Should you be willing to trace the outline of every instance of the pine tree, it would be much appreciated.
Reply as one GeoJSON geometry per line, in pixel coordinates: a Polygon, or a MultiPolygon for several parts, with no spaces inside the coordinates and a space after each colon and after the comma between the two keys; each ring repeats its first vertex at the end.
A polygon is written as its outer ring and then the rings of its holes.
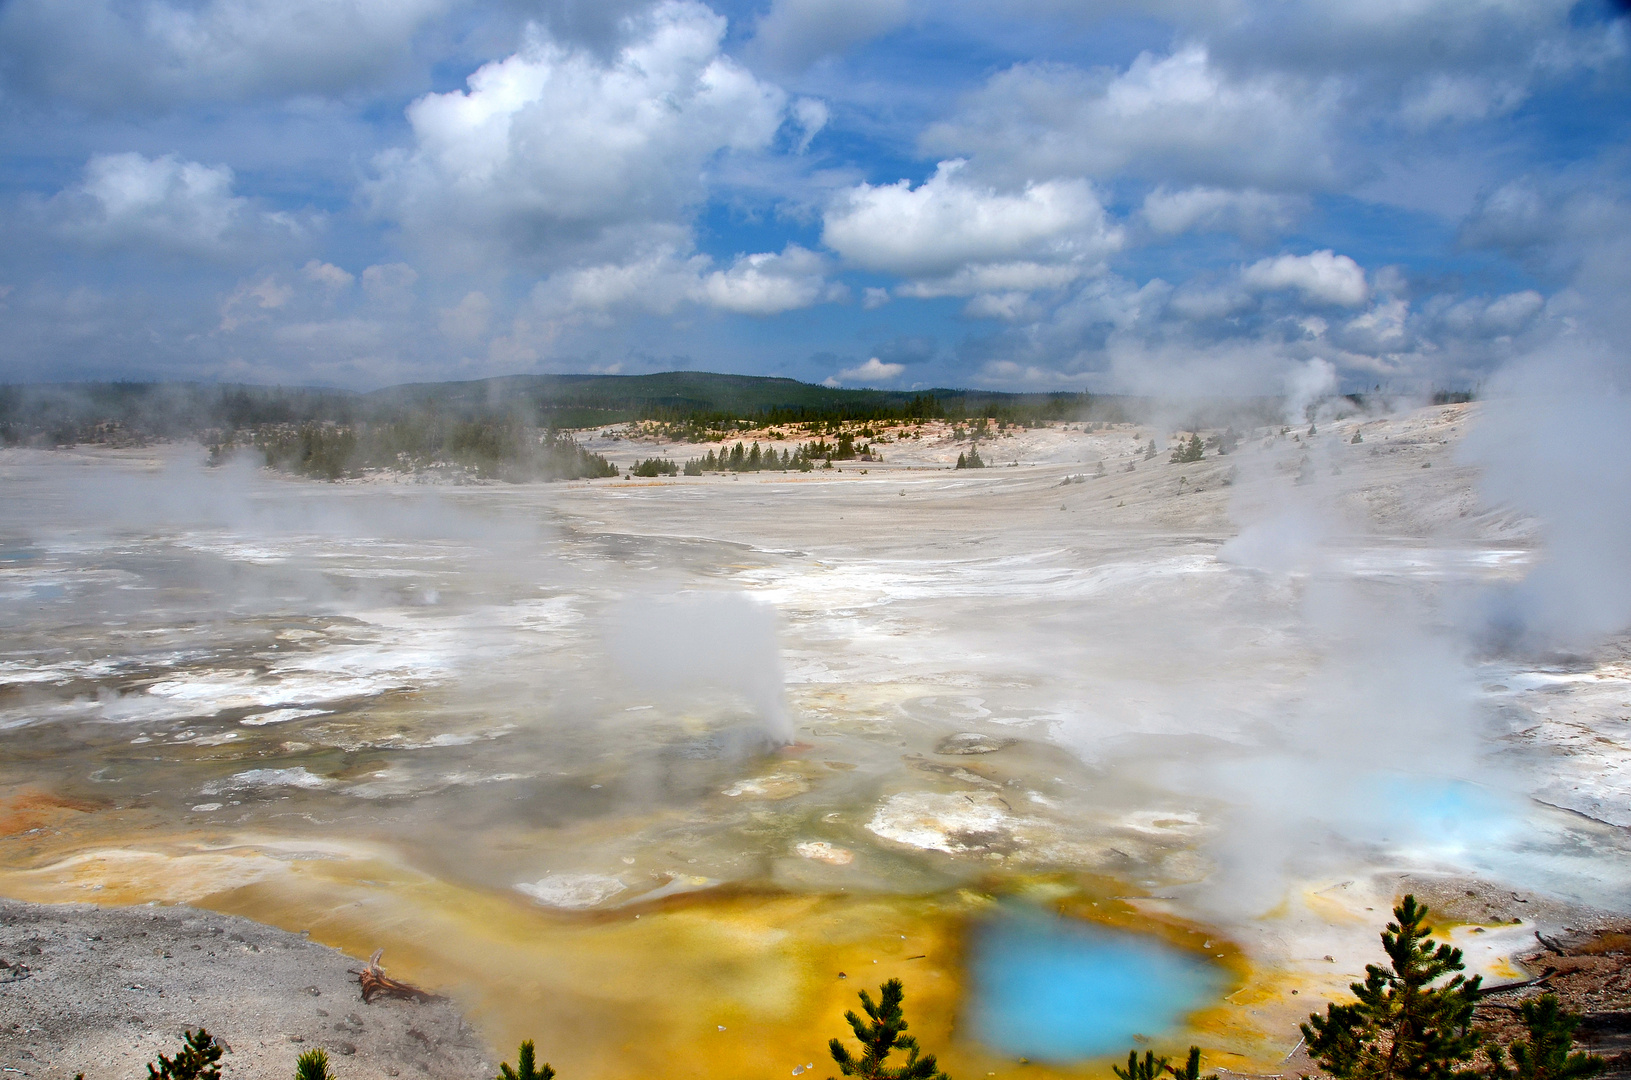
{"type": "Polygon", "coordinates": [[[864,1049],[861,1058],[854,1057],[838,1038],[829,1041],[830,1052],[845,1076],[856,1076],[866,1080],[951,1080],[937,1068],[935,1054],[919,1057],[920,1049],[915,1037],[902,1034],[909,1026],[902,1013],[903,985],[899,979],[891,979],[882,985],[879,1001],[875,1004],[864,989],[858,994],[870,1022],[862,1019],[853,1011],[846,1012],[845,1017],[864,1049]],[[886,1058],[896,1049],[908,1052],[904,1064],[892,1068],[885,1065],[886,1058]]]}
{"type": "Polygon", "coordinates": [[[518,1052],[517,1068],[513,1068],[507,1063],[501,1063],[499,1076],[494,1080],[551,1080],[557,1073],[546,1061],[541,1069],[535,1068],[535,1047],[532,1039],[521,1042],[518,1052]]]}
{"type": "Polygon", "coordinates": [[[329,1070],[329,1062],[325,1049],[316,1048],[299,1055],[296,1062],[295,1080],[334,1080],[333,1074],[329,1070]]]}
{"type": "Polygon", "coordinates": [[[1490,1080],[1584,1080],[1602,1073],[1608,1065],[1602,1057],[1586,1053],[1571,1052],[1574,1032],[1581,1020],[1580,1015],[1562,1009],[1556,996],[1549,993],[1537,999],[1524,1002],[1519,1006],[1519,1013],[1529,1037],[1514,1042],[1508,1049],[1513,1067],[1507,1068],[1500,1046],[1488,1047],[1490,1065],[1483,1075],[1490,1080]]]}
{"type": "Polygon", "coordinates": [[[1204,460],[1204,445],[1198,433],[1193,433],[1188,441],[1180,440],[1175,446],[1169,459],[1169,463],[1189,463],[1204,460]]]}
{"type": "Polygon", "coordinates": [[[758,471],[762,463],[762,458],[759,444],[756,442],[746,458],[745,464],[747,471],[758,471]]]}
{"type": "Polygon", "coordinates": [[[185,1033],[183,1048],[172,1059],[159,1053],[157,1065],[148,1063],[149,1080],[220,1080],[221,1069],[217,1063],[222,1055],[223,1049],[203,1027],[194,1032],[185,1033]]]}
{"type": "Polygon", "coordinates": [[[955,466],[956,469],[963,469],[967,468],[967,459],[965,453],[960,453],[955,466]]]}
{"type": "Polygon", "coordinates": [[[1470,1027],[1481,979],[1457,974],[1437,986],[1431,984],[1464,968],[1461,951],[1446,944],[1433,945],[1426,908],[1407,895],[1394,910],[1394,919],[1380,936],[1392,970],[1368,964],[1365,983],[1350,986],[1358,1001],[1348,1005],[1329,1004],[1324,1017],[1313,1013],[1301,1028],[1311,1056],[1340,1080],[1453,1080],[1478,1049],[1482,1037],[1470,1027]]]}

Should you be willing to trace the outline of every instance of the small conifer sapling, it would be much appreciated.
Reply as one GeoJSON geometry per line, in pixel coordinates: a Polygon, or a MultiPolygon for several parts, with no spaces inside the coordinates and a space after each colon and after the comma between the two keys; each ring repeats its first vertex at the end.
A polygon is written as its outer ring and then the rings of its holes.
{"type": "Polygon", "coordinates": [[[299,1055],[296,1061],[295,1080],[335,1080],[329,1068],[329,1062],[325,1049],[315,1048],[299,1055]]]}
{"type": "Polygon", "coordinates": [[[1146,1051],[1141,1062],[1135,1049],[1130,1051],[1126,1068],[1112,1065],[1113,1072],[1123,1080],[1161,1080],[1162,1073],[1168,1073],[1177,1080],[1218,1080],[1216,1074],[1204,1077],[1200,1076],[1200,1062],[1201,1052],[1199,1046],[1190,1046],[1184,1067],[1176,1068],[1164,1057],[1157,1057],[1152,1051],[1146,1051]]]}
{"type": "Polygon", "coordinates": [[[1581,1015],[1562,1009],[1556,996],[1548,994],[1537,999],[1520,1003],[1518,1012],[1527,1032],[1527,1038],[1517,1040],[1506,1050],[1512,1060],[1509,1068],[1500,1046],[1489,1046],[1488,1051],[1490,1064],[1484,1075],[1490,1080],[1584,1080],[1604,1072],[1608,1063],[1600,1056],[1572,1051],[1573,1035],[1581,1020],[1581,1015]]]}
{"type": "Polygon", "coordinates": [[[221,1070],[217,1063],[224,1050],[203,1027],[194,1032],[188,1032],[183,1036],[184,1046],[173,1058],[159,1054],[157,1063],[148,1063],[149,1080],[220,1080],[221,1070]]]}
{"type": "Polygon", "coordinates": [[[1212,1074],[1205,1077],[1200,1076],[1200,1064],[1201,1052],[1199,1046],[1190,1046],[1185,1064],[1181,1069],[1168,1066],[1168,1069],[1177,1080],[1219,1080],[1217,1074],[1212,1074]]]}
{"type": "Polygon", "coordinates": [[[546,1061],[541,1068],[536,1067],[535,1046],[533,1040],[526,1040],[519,1045],[517,1067],[513,1068],[507,1063],[501,1063],[499,1076],[494,1080],[551,1080],[557,1073],[546,1061]]]}
{"type": "Polygon", "coordinates": [[[1146,1051],[1142,1062],[1136,1050],[1130,1050],[1126,1068],[1112,1065],[1113,1072],[1122,1080],[1160,1080],[1163,1073],[1169,1069],[1169,1061],[1164,1057],[1158,1057],[1151,1051],[1146,1051]]]}
{"type": "Polygon", "coordinates": [[[950,1080],[938,1069],[935,1054],[920,1056],[920,1048],[915,1037],[903,1034],[909,1026],[902,1012],[903,985],[899,979],[891,979],[882,985],[879,999],[875,1004],[865,989],[858,993],[868,1020],[864,1020],[851,1010],[844,1015],[862,1046],[863,1053],[857,1059],[836,1037],[829,1041],[830,1052],[845,1076],[855,1076],[867,1080],[950,1080]],[[896,1050],[906,1051],[906,1058],[901,1066],[887,1067],[886,1059],[896,1050]]]}

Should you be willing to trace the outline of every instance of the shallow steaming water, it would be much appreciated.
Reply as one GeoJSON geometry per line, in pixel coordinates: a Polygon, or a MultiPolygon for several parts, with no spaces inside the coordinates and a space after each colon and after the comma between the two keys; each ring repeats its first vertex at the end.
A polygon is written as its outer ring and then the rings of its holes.
{"type": "Polygon", "coordinates": [[[970,1020],[975,1035],[988,1045],[1015,1056],[1062,1062],[1116,1055],[1133,1045],[1170,1035],[1193,1012],[1213,1002],[1227,984],[1220,972],[1203,958],[1146,935],[1136,935],[1029,908],[1011,906],[977,926],[972,935],[970,1020]]]}

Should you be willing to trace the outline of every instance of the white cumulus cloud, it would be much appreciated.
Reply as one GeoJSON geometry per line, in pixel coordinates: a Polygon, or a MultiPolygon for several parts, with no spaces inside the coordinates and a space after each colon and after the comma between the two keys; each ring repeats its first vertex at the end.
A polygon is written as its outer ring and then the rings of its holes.
{"type": "Polygon", "coordinates": [[[1092,187],[1082,180],[1046,181],[1007,193],[966,180],[960,160],[940,163],[934,175],[914,189],[908,181],[878,186],[863,183],[843,193],[826,211],[822,241],[857,267],[911,277],[906,295],[967,295],[997,289],[1012,291],[1058,286],[1096,268],[1122,244],[1122,230],[1110,223],[1092,187]]]}
{"type": "Polygon", "coordinates": [[[378,179],[368,190],[377,212],[401,223],[414,238],[432,245],[451,245],[478,259],[505,249],[557,264],[590,254],[618,257],[665,242],[684,243],[684,213],[705,198],[707,164],[722,151],[757,151],[768,146],[784,118],[786,97],[778,87],[762,82],[720,51],[727,21],[699,2],[667,0],[627,25],[629,41],[611,58],[557,42],[536,26],[519,53],[483,66],[468,79],[468,90],[424,95],[407,109],[416,144],[377,159],[378,179]]]}
{"type": "Polygon", "coordinates": [[[741,256],[726,270],[712,272],[701,279],[701,298],[711,306],[731,312],[756,315],[771,315],[812,305],[829,293],[821,257],[795,244],[789,244],[781,254],[766,253],[741,256]]]}
{"type": "Polygon", "coordinates": [[[150,159],[135,152],[94,155],[86,165],[82,182],[52,200],[62,219],[62,229],[80,240],[101,245],[136,244],[192,253],[210,253],[227,246],[229,235],[244,221],[249,201],[233,193],[234,172],[226,165],[210,166],[168,155],[150,159]]]}
{"type": "Polygon", "coordinates": [[[534,307],[549,317],[627,309],[667,314],[688,303],[740,314],[767,316],[842,298],[843,286],[826,281],[823,257],[796,244],[790,244],[780,253],[742,254],[724,269],[716,269],[706,255],[686,255],[672,247],[657,248],[636,258],[568,270],[553,275],[534,290],[534,307]]]}
{"type": "Polygon", "coordinates": [[[1295,290],[1314,301],[1356,308],[1369,298],[1370,291],[1363,271],[1353,259],[1326,249],[1304,256],[1286,255],[1260,260],[1242,272],[1242,280],[1247,287],[1262,291],[1295,290]]]}
{"type": "Polygon", "coordinates": [[[859,384],[872,384],[892,381],[905,372],[905,365],[885,362],[876,357],[871,357],[864,363],[853,368],[845,369],[824,380],[824,385],[831,387],[859,384]]]}
{"type": "Polygon", "coordinates": [[[354,276],[342,268],[332,264],[313,259],[307,262],[302,270],[303,275],[309,280],[322,285],[329,290],[336,292],[348,289],[354,282],[354,276]]]}

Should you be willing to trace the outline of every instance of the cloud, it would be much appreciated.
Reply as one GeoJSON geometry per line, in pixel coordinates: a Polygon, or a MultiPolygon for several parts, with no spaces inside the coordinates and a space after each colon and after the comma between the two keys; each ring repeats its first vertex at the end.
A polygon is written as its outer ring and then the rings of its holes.
{"type": "Polygon", "coordinates": [[[1084,181],[1051,181],[1029,185],[1011,194],[965,181],[962,161],[941,162],[933,176],[914,189],[907,180],[891,185],[861,184],[840,194],[824,215],[823,241],[852,264],[866,269],[903,275],[914,279],[902,292],[914,296],[967,295],[993,290],[1025,290],[1057,287],[1098,268],[1122,243],[1122,231],[1109,222],[1093,189],[1084,181]]]}
{"type": "Polygon", "coordinates": [[[268,312],[284,307],[295,295],[293,289],[269,275],[257,281],[241,283],[221,305],[219,329],[225,332],[232,332],[249,322],[266,320],[268,312]]]}
{"type": "Polygon", "coordinates": [[[1129,174],[1165,182],[1288,190],[1325,186],[1338,174],[1330,125],[1337,115],[1343,89],[1335,82],[1257,70],[1237,75],[1214,64],[1205,45],[1188,44],[1165,56],[1142,52],[1124,71],[1084,69],[1053,63],[1020,63],[990,78],[955,117],[929,127],[920,141],[927,153],[971,155],[984,173],[1000,177],[1105,176],[1129,174]]]}
{"type": "Polygon", "coordinates": [[[701,297],[710,305],[725,311],[764,316],[810,306],[829,293],[821,257],[795,244],[789,244],[781,254],[754,254],[741,256],[726,270],[712,272],[701,280],[701,297]]]}
{"type": "Polygon", "coordinates": [[[908,0],[773,0],[769,9],[756,25],[751,48],[756,58],[779,70],[802,70],[821,58],[843,52],[852,46],[880,36],[904,24],[909,16],[908,0]]]}
{"type": "Polygon", "coordinates": [[[361,278],[364,292],[373,303],[386,307],[401,309],[411,306],[415,299],[414,288],[419,276],[416,270],[406,263],[393,263],[372,265],[364,269],[361,278]]]}
{"type": "Polygon", "coordinates": [[[1242,281],[1250,288],[1267,291],[1295,289],[1311,300],[1342,306],[1354,307],[1364,303],[1370,295],[1363,270],[1348,256],[1334,254],[1332,250],[1321,250],[1305,256],[1286,255],[1265,259],[1251,265],[1242,273],[1242,281]]]}
{"type": "Polygon", "coordinates": [[[1287,229],[1306,208],[1307,199],[1268,193],[1252,189],[1235,190],[1198,186],[1175,190],[1160,186],[1146,195],[1141,208],[1141,216],[1150,229],[1159,235],[1170,236],[1190,232],[1230,232],[1253,237],[1275,235],[1287,229]]]}
{"type": "Polygon", "coordinates": [[[376,82],[399,67],[418,31],[448,7],[448,0],[207,0],[199,4],[162,0],[13,0],[0,9],[0,70],[7,86],[20,95],[52,98],[111,112],[261,96],[336,95],[376,82]]]}
{"type": "Polygon", "coordinates": [[[553,319],[579,312],[601,312],[624,307],[666,315],[695,297],[701,275],[707,270],[711,262],[703,255],[682,256],[673,246],[664,246],[630,259],[562,271],[551,276],[534,287],[532,302],[535,309],[553,319]]]}
{"type": "Polygon", "coordinates": [[[354,276],[338,266],[312,259],[308,261],[302,269],[302,273],[308,280],[321,284],[331,291],[338,292],[349,289],[355,280],[354,276]]]}
{"type": "Polygon", "coordinates": [[[1527,88],[1518,83],[1475,76],[1437,73],[1407,91],[1400,110],[1401,119],[1410,127],[1424,129],[1442,124],[1480,120],[1509,112],[1520,104],[1527,95],[1527,88]]]}
{"type": "Polygon", "coordinates": [[[441,309],[439,323],[442,333],[451,340],[460,343],[474,342],[486,333],[493,315],[493,302],[480,291],[469,291],[456,306],[441,309]]]}
{"type": "Polygon", "coordinates": [[[726,21],[698,2],[667,0],[628,25],[629,41],[606,60],[583,48],[564,46],[534,26],[519,53],[483,66],[468,78],[468,90],[421,96],[406,111],[415,136],[413,149],[391,151],[377,158],[378,179],[366,189],[376,213],[399,223],[414,242],[478,263],[508,252],[545,265],[621,257],[684,241],[686,213],[707,196],[706,167],[717,154],[766,149],[783,121],[785,94],[758,79],[720,51],[726,21]]]}
{"type": "Polygon", "coordinates": [[[1525,68],[1589,61],[1611,28],[1598,21],[1570,18],[1579,6],[1567,0],[1412,0],[1408,2],[1357,5],[1334,0],[1317,0],[1292,6],[1259,0],[1234,7],[1209,36],[1220,54],[1230,61],[1325,72],[1363,72],[1373,81],[1390,75],[1401,83],[1414,82],[1423,71],[1490,71],[1509,75],[1525,68]]]}
{"type": "Polygon", "coordinates": [[[827,282],[823,257],[796,244],[790,244],[780,253],[741,254],[725,269],[714,269],[711,258],[701,255],[687,255],[672,247],[659,248],[634,259],[563,271],[538,284],[534,292],[534,308],[551,318],[624,309],[670,314],[682,305],[695,304],[737,314],[768,316],[844,297],[843,286],[827,282]]]}
{"type": "Polygon", "coordinates": [[[234,171],[225,165],[209,166],[167,155],[151,159],[135,152],[95,155],[88,160],[81,183],[57,195],[50,204],[61,231],[77,240],[99,247],[144,247],[189,254],[216,255],[229,247],[238,233],[256,223],[247,199],[233,194],[234,171]]]}
{"type": "Polygon", "coordinates": [[[835,387],[843,385],[865,384],[869,385],[881,382],[888,382],[898,378],[906,369],[904,364],[887,363],[873,356],[864,363],[853,368],[842,370],[824,380],[824,385],[835,387]]]}
{"type": "Polygon", "coordinates": [[[831,117],[827,105],[818,99],[805,97],[797,99],[792,106],[793,119],[800,132],[795,148],[795,152],[801,154],[805,153],[811,141],[826,125],[831,117]]]}
{"type": "Polygon", "coordinates": [[[1402,298],[1391,297],[1380,300],[1371,309],[1344,322],[1333,338],[1347,349],[1373,356],[1403,353],[1416,343],[1409,329],[1410,305],[1402,298]]]}
{"type": "Polygon", "coordinates": [[[1536,290],[1524,290],[1493,298],[1475,296],[1459,299],[1446,296],[1428,307],[1428,317],[1439,331],[1462,337],[1490,338],[1517,334],[1527,329],[1545,308],[1545,298],[1536,290]]]}

